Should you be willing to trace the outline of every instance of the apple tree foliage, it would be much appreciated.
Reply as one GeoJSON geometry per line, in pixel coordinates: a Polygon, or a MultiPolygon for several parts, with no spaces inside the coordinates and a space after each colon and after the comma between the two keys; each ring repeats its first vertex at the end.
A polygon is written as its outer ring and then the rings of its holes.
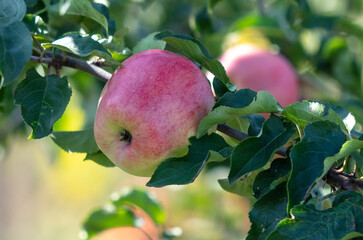
{"type": "MultiPolygon", "coordinates": [[[[128,8],[111,0],[112,9],[101,3],[85,0],[0,0],[0,72],[1,76],[0,103],[0,143],[5,147],[11,133],[28,131],[21,122],[26,123],[31,129],[30,139],[50,138],[60,147],[69,152],[87,153],[85,160],[92,160],[105,167],[114,166],[95,144],[91,122],[82,130],[70,132],[53,131],[54,125],[62,116],[72,96],[72,88],[81,91],[86,103],[92,89],[87,87],[95,76],[104,81],[110,77],[109,73],[122,65],[122,61],[133,54],[148,49],[165,49],[179,53],[194,61],[200,68],[214,75],[213,87],[216,94],[216,102],[213,109],[201,122],[196,136],[190,138],[189,151],[185,156],[167,159],[159,165],[147,184],[150,188],[177,184],[191,184],[202,171],[208,171],[211,162],[215,166],[228,166],[229,174],[215,183],[228,192],[247,197],[254,203],[249,215],[252,224],[247,239],[318,239],[361,239],[363,235],[363,173],[363,136],[361,132],[363,121],[362,52],[363,26],[352,17],[362,4],[357,1],[346,2],[344,6],[353,15],[348,18],[345,11],[330,15],[316,7],[316,1],[273,1],[268,5],[261,0],[252,12],[251,6],[242,4],[236,10],[225,1],[207,1],[194,7],[200,9],[193,16],[193,24],[185,30],[176,27],[171,31],[160,28],[146,35],[131,47],[127,47],[127,30],[115,24],[112,14],[126,12],[128,8]],[[260,29],[277,49],[290,60],[300,71],[305,85],[323,89],[320,99],[297,102],[284,108],[267,91],[255,92],[249,89],[236,90],[229,80],[222,65],[213,55],[217,56],[216,42],[221,45],[221,35],[226,34],[225,22],[218,19],[218,6],[222,5],[230,11],[241,11],[240,17],[228,25],[228,33],[251,28],[260,29]],[[266,121],[259,113],[270,113],[266,121]],[[330,85],[340,86],[330,93],[330,85]],[[78,75],[74,80],[69,80],[67,76],[78,75]],[[76,73],[66,70],[70,68],[76,69],[76,73]],[[79,72],[86,72],[92,75],[83,75],[79,72]]],[[[142,189],[135,189],[116,194],[110,201],[109,207],[94,210],[84,221],[86,236],[90,237],[105,229],[117,226],[137,225],[130,205],[141,207],[159,224],[165,223],[165,213],[159,202],[142,189]]],[[[174,237],[165,232],[163,238],[174,237]]],[[[151,3],[143,2],[143,7],[151,3]]]]}

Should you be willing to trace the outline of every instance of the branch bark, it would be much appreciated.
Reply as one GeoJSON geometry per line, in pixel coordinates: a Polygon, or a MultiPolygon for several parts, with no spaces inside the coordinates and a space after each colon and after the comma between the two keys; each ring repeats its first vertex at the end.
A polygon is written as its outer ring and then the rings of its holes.
{"type": "MultiPolygon", "coordinates": [[[[88,73],[96,77],[102,81],[107,82],[111,78],[112,74],[97,66],[93,64],[77,58],[71,56],[59,54],[54,55],[52,52],[46,51],[46,57],[35,56],[31,56],[31,61],[36,62],[49,64],[55,66],[64,66],[80,70],[88,73]]],[[[329,185],[344,190],[354,190],[363,189],[363,181],[358,179],[353,176],[337,170],[332,167],[328,172],[326,176],[326,180],[329,185]]],[[[229,125],[224,124],[220,124],[217,126],[217,130],[237,140],[241,141],[247,138],[248,135],[228,126],[229,125]]],[[[288,148],[282,146],[276,153],[281,156],[286,157],[288,148]]]]}
{"type": "Polygon", "coordinates": [[[55,54],[55,56],[52,52],[46,51],[46,57],[35,56],[31,56],[31,61],[40,63],[44,63],[52,65],[57,65],[64,66],[80,70],[88,73],[96,77],[100,80],[104,82],[106,82],[111,78],[112,74],[97,66],[93,64],[89,64],[89,63],[85,61],[71,56],[60,54],[55,54]]]}

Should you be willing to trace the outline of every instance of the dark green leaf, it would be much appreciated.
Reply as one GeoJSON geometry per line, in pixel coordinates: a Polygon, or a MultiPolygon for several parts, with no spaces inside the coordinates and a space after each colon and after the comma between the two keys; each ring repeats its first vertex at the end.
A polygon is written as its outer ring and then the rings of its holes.
{"type": "Polygon", "coordinates": [[[64,150],[68,152],[89,153],[94,153],[98,151],[99,151],[99,149],[95,141],[94,137],[93,128],[89,129],[80,131],[71,131],[53,132],[51,136],[52,140],[60,147],[64,150]]]}
{"type": "Polygon", "coordinates": [[[142,209],[153,219],[155,223],[159,224],[163,224],[166,219],[166,214],[160,202],[156,197],[153,192],[144,190],[143,188],[123,188],[120,192],[113,194],[111,198],[113,203],[116,207],[123,206],[129,204],[136,205],[142,209]]]}
{"type": "Polygon", "coordinates": [[[0,49],[2,49],[0,52],[0,73],[5,77],[4,85],[8,84],[11,82],[20,74],[31,57],[33,44],[30,33],[26,26],[21,22],[17,19],[11,18],[0,17],[0,49]]]}
{"type": "Polygon", "coordinates": [[[155,36],[156,39],[163,40],[189,58],[197,62],[208,70],[225,83],[229,83],[229,80],[224,69],[224,68],[220,62],[209,55],[208,51],[202,43],[196,39],[188,35],[184,35],[176,34],[170,31],[163,31],[155,36]]]}
{"type": "Polygon", "coordinates": [[[56,40],[51,43],[42,44],[45,48],[54,47],[61,49],[68,52],[72,53],[81,57],[85,57],[90,55],[95,56],[101,57],[110,62],[119,65],[120,63],[115,60],[113,60],[111,54],[98,42],[94,40],[90,37],[83,37],[76,33],[71,33],[61,38],[56,40]]]}
{"type": "Polygon", "coordinates": [[[218,98],[220,98],[226,93],[230,91],[228,88],[222,81],[215,77],[213,81],[213,88],[215,93],[218,98]]]}
{"type": "Polygon", "coordinates": [[[111,206],[109,208],[105,208],[96,210],[92,212],[84,222],[83,225],[84,230],[86,231],[89,238],[91,238],[98,233],[104,230],[111,228],[125,226],[135,226],[135,218],[134,214],[130,209],[126,208],[118,207],[118,208],[111,206]]]}
{"type": "Polygon", "coordinates": [[[331,157],[338,153],[345,142],[346,138],[339,125],[326,120],[327,121],[317,121],[310,124],[305,127],[305,135],[300,142],[295,145],[290,152],[290,156],[292,163],[292,171],[288,181],[289,209],[303,200],[306,194],[312,185],[324,172],[324,162],[326,158],[331,157]]]}
{"type": "Polygon", "coordinates": [[[139,52],[151,49],[164,49],[166,45],[166,42],[164,41],[155,39],[155,36],[159,33],[155,32],[150,34],[146,37],[139,41],[133,49],[133,54],[135,54],[139,52]]]}
{"type": "Polygon", "coordinates": [[[286,211],[287,203],[287,199],[286,182],[279,185],[274,189],[270,191],[259,199],[253,206],[252,210],[250,211],[249,216],[250,220],[253,225],[252,227],[260,230],[249,233],[254,235],[253,239],[258,240],[264,240],[275,228],[280,221],[288,216],[286,211]]]}
{"type": "Polygon", "coordinates": [[[252,114],[250,115],[244,116],[243,118],[248,120],[250,123],[250,125],[248,129],[248,135],[251,136],[258,136],[260,133],[262,129],[262,126],[265,120],[264,116],[263,116],[259,114],[252,114]]]}
{"type": "Polygon", "coordinates": [[[157,168],[147,185],[151,187],[162,187],[167,185],[176,184],[187,184],[193,182],[209,159],[210,157],[210,150],[217,152],[220,152],[229,147],[222,137],[216,134],[212,133],[211,135],[206,135],[199,139],[195,137],[191,137],[189,140],[191,144],[188,148],[188,154],[182,157],[169,158],[162,162],[157,168]]]}
{"type": "Polygon", "coordinates": [[[91,160],[100,165],[106,167],[115,167],[115,164],[110,160],[109,159],[102,151],[97,151],[99,152],[92,153],[88,153],[85,158],[84,160],[91,160]]]}
{"type": "Polygon", "coordinates": [[[228,178],[231,184],[236,181],[245,174],[258,169],[266,165],[269,160],[273,157],[275,152],[290,140],[290,139],[295,132],[295,128],[291,125],[285,127],[279,117],[273,115],[264,123],[261,136],[257,137],[249,137],[242,141],[237,145],[232,153],[231,158],[231,169],[228,178]]]}
{"type": "Polygon", "coordinates": [[[24,121],[34,130],[29,138],[41,138],[49,135],[52,131],[53,124],[61,117],[70,99],[72,92],[66,77],[59,78],[55,75],[51,75],[43,77],[38,74],[34,68],[27,71],[26,78],[17,87],[15,93],[15,103],[21,105],[21,110],[24,121]]]}
{"type": "Polygon", "coordinates": [[[267,193],[277,185],[281,182],[277,181],[280,179],[282,180],[286,178],[283,178],[288,174],[291,169],[291,167],[290,160],[286,158],[278,158],[273,161],[269,169],[265,170],[261,172],[257,175],[253,185],[254,196],[258,199],[260,198],[267,193]]]}
{"type": "Polygon", "coordinates": [[[322,102],[314,101],[305,101],[301,102],[297,102],[284,108],[282,114],[288,118],[296,122],[301,126],[305,126],[310,123],[320,120],[329,120],[338,124],[342,127],[342,128],[348,135],[353,128],[355,124],[355,119],[353,115],[346,110],[341,107],[331,104],[322,102]]]}
{"type": "Polygon", "coordinates": [[[2,0],[0,3],[0,18],[3,17],[10,17],[14,18],[18,20],[22,20],[25,15],[26,11],[26,5],[24,1],[25,0],[2,0]]]}
{"type": "Polygon", "coordinates": [[[114,20],[110,18],[109,13],[109,9],[104,4],[100,3],[92,2],[92,6],[100,13],[106,17],[108,24],[108,34],[110,35],[114,35],[116,29],[115,22],[114,20]]]}
{"type": "Polygon", "coordinates": [[[208,11],[207,7],[204,7],[196,14],[195,19],[195,30],[199,32],[204,33],[212,32],[213,30],[213,22],[210,14],[208,11]]]}
{"type": "Polygon", "coordinates": [[[272,95],[265,91],[255,92],[249,89],[242,89],[235,92],[230,92],[223,95],[216,103],[212,112],[208,114],[205,118],[203,118],[198,127],[197,137],[200,137],[207,133],[208,129],[215,125],[226,122],[228,120],[256,113],[279,112],[280,108],[277,102],[272,95]]]}
{"type": "Polygon", "coordinates": [[[297,239],[306,240],[327,240],[350,239],[356,237],[363,236],[363,197],[359,193],[353,192],[343,192],[337,196],[333,203],[333,207],[323,211],[316,210],[313,205],[299,205],[292,208],[291,213],[294,217],[293,219],[285,219],[280,222],[275,230],[270,235],[267,239],[270,240],[293,240],[297,239]]]}

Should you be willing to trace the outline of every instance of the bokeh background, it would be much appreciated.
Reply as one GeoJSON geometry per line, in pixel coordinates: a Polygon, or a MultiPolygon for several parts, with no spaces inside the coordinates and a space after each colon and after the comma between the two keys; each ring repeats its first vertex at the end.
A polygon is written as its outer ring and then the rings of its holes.
{"type": "MultiPolygon", "coordinates": [[[[261,46],[266,46],[286,56],[293,64],[299,77],[301,99],[314,99],[327,101],[341,105],[353,112],[358,121],[357,130],[361,129],[363,116],[362,67],[363,2],[358,0],[345,1],[335,0],[328,1],[256,0],[189,1],[183,0],[105,0],[99,1],[109,7],[110,17],[114,19],[116,32],[120,40],[120,46],[126,50],[135,46],[138,41],[153,32],[167,29],[197,37],[206,45],[213,57],[219,57],[225,48],[240,42],[252,42],[261,46]]],[[[58,148],[49,137],[41,140],[27,140],[31,130],[22,123],[18,107],[11,101],[0,101],[0,240],[7,240],[54,240],[77,239],[81,228],[82,222],[92,210],[101,206],[108,200],[111,193],[127,186],[144,186],[148,179],[130,176],[117,168],[105,168],[91,161],[83,161],[85,154],[69,154],[58,148]],[[12,112],[7,118],[2,117],[3,112],[12,112]]],[[[215,168],[203,172],[196,182],[187,186],[173,186],[160,189],[151,188],[162,202],[167,212],[166,228],[180,227],[184,232],[178,239],[198,240],[243,239],[249,228],[248,214],[250,203],[248,199],[222,191],[218,184],[217,179],[226,177],[228,173],[225,168],[215,168]]],[[[64,115],[56,124],[54,130],[63,131],[79,130],[92,126],[98,100],[103,84],[88,74],[70,69],[63,69],[62,73],[68,75],[73,91],[71,101],[64,115]]],[[[72,27],[80,27],[77,23],[64,19],[50,29],[58,35],[72,27]]],[[[11,89],[0,89],[0,100],[11,94],[11,89]]],[[[39,73],[45,69],[38,68],[39,73]]]]}

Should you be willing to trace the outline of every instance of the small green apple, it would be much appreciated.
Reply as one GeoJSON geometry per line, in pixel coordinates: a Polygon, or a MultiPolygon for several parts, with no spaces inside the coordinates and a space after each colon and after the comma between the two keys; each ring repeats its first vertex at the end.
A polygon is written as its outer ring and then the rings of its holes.
{"type": "Polygon", "coordinates": [[[202,71],[191,60],[165,50],[147,50],[134,55],[123,62],[123,66],[118,68],[107,83],[102,91],[95,119],[94,128],[95,139],[99,147],[109,159],[126,172],[139,176],[151,176],[158,165],[167,158],[184,155],[187,150],[188,138],[196,134],[198,124],[211,110],[214,104],[214,98],[208,82],[202,71]]]}

